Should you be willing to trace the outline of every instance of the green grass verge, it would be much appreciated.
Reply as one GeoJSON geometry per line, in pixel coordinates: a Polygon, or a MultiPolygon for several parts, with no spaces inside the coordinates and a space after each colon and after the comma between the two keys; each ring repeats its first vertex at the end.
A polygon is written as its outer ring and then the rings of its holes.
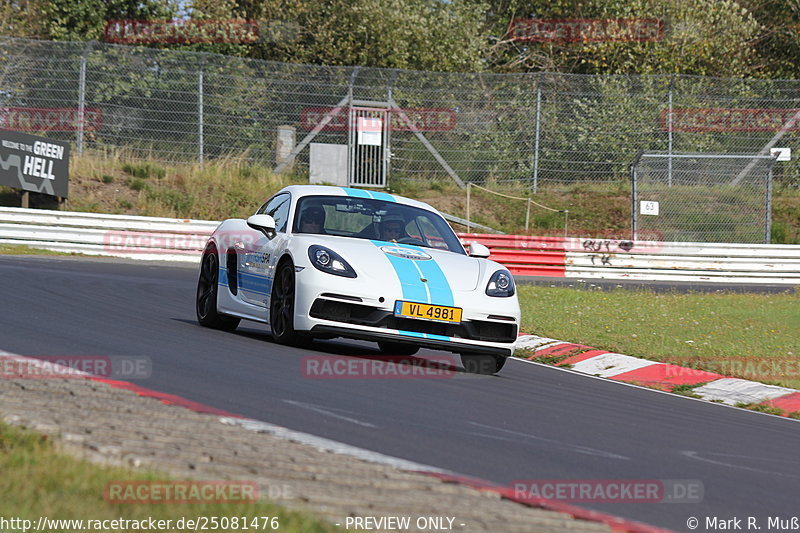
{"type": "Polygon", "coordinates": [[[81,256],[84,254],[76,253],[71,253],[47,250],[32,248],[26,245],[18,245],[0,244],[0,255],[38,255],[61,256],[81,256]]]}
{"type": "Polygon", "coordinates": [[[518,289],[523,318],[521,332],[589,345],[601,349],[757,381],[800,389],[800,291],[778,294],[694,293],[657,293],[647,290],[618,289],[611,291],[520,285],[518,289]]]}
{"type": "MultiPolygon", "coordinates": [[[[154,472],[135,472],[121,468],[99,466],[58,452],[46,436],[0,423],[0,516],[5,518],[16,517],[37,521],[41,516],[53,519],[99,520],[116,519],[142,520],[149,518],[177,520],[181,518],[212,517],[247,517],[249,521],[256,517],[277,517],[278,531],[296,533],[333,533],[341,530],[308,514],[291,511],[267,502],[214,504],[114,504],[103,499],[105,485],[112,481],[165,480],[170,477],[154,472]]],[[[76,529],[48,528],[49,531],[64,531],[76,529]]],[[[21,531],[21,528],[10,528],[5,531],[21,531]]],[[[259,519],[259,530],[263,530],[262,525],[263,519],[259,519]]],[[[117,531],[137,531],[132,528],[117,531]]]]}
{"type": "Polygon", "coordinates": [[[783,410],[779,408],[772,406],[764,404],[744,403],[740,402],[734,405],[737,407],[764,413],[771,414],[779,416],[783,414],[783,410]]]}

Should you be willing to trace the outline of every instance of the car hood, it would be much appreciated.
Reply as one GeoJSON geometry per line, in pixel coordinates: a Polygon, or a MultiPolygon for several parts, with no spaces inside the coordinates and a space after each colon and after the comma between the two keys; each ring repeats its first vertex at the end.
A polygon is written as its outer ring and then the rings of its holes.
{"type": "Polygon", "coordinates": [[[358,274],[377,281],[386,280],[387,275],[396,276],[404,290],[411,294],[426,289],[432,293],[438,293],[444,291],[475,291],[481,277],[481,260],[465,255],[431,248],[373,240],[346,238],[330,238],[323,241],[319,239],[316,244],[327,246],[341,255],[355,269],[358,274]]]}

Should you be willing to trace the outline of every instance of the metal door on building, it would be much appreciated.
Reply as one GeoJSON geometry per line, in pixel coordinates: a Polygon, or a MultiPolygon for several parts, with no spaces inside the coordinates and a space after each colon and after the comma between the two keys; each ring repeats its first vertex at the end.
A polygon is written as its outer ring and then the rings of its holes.
{"type": "Polygon", "coordinates": [[[387,181],[389,152],[389,123],[390,113],[388,108],[366,107],[349,107],[348,148],[348,178],[349,186],[358,187],[387,187],[387,181]]]}

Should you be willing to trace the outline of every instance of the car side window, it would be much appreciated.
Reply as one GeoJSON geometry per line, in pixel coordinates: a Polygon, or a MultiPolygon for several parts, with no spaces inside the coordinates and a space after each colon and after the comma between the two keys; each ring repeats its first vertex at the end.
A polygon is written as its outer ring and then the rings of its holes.
{"type": "Polygon", "coordinates": [[[272,216],[275,221],[277,232],[285,232],[287,227],[290,202],[290,194],[282,194],[275,197],[263,205],[257,212],[257,214],[266,214],[272,216]]]}

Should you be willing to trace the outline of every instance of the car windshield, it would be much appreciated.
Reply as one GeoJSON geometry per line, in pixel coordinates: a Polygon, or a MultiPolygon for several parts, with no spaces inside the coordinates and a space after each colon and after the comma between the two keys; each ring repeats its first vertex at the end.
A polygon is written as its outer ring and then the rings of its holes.
{"type": "Polygon", "coordinates": [[[355,238],[393,242],[451,251],[456,253],[465,254],[464,249],[454,232],[442,217],[431,211],[394,202],[346,196],[305,196],[298,200],[292,227],[294,233],[306,233],[341,236],[355,238]]]}

